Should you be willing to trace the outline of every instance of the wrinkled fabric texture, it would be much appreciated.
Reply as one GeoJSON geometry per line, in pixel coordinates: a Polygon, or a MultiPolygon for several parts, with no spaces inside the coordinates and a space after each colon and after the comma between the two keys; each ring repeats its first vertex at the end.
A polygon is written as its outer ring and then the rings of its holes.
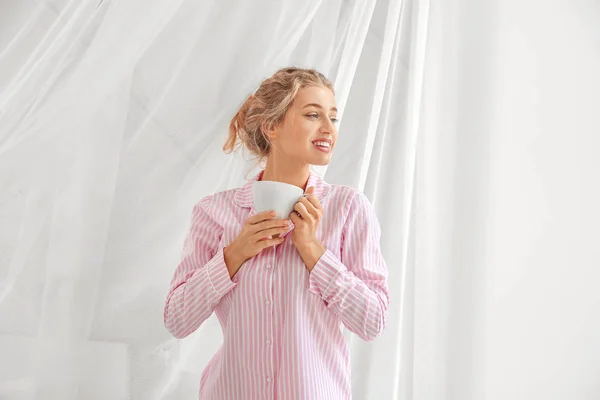
{"type": "MultiPolygon", "coordinates": [[[[176,339],[165,328],[162,314],[167,291],[180,257],[193,206],[208,195],[242,186],[258,170],[246,149],[225,155],[222,148],[231,118],[264,79],[285,66],[314,67],[330,79],[335,88],[340,134],[330,165],[312,167],[332,185],[346,185],[365,194],[381,222],[381,251],[388,263],[390,303],[386,328],[380,338],[367,343],[344,325],[342,332],[348,344],[352,392],[355,398],[389,399],[409,387],[410,378],[400,373],[411,369],[410,340],[400,343],[401,327],[411,333],[411,310],[410,279],[404,279],[409,265],[410,223],[416,140],[427,10],[425,2],[390,0],[279,1],[115,0],[28,0],[2,3],[0,15],[0,313],[0,398],[57,400],[94,399],[181,399],[197,397],[201,375],[224,339],[216,315],[183,340],[176,339]]],[[[332,257],[330,267],[340,267],[332,257]]]]}
{"type": "MultiPolygon", "coordinates": [[[[197,329],[214,311],[222,328],[224,341],[202,374],[199,399],[352,399],[348,345],[342,333],[343,325],[367,342],[383,333],[389,306],[386,264],[380,249],[381,230],[372,206],[362,193],[344,185],[329,185],[312,171],[306,187],[315,186],[315,193],[325,210],[317,231],[317,238],[327,249],[309,273],[290,238],[275,246],[264,249],[242,265],[231,279],[224,258],[223,249],[238,235],[246,219],[255,214],[252,204],[252,184],[263,176],[263,171],[241,188],[217,193],[204,198],[194,207],[190,229],[185,242],[181,261],[174,274],[164,310],[165,327],[177,338],[184,338],[197,329]]],[[[282,237],[291,233],[292,225],[282,237]]]]}
{"type": "Polygon", "coordinates": [[[230,119],[262,80],[284,66],[315,67],[335,83],[340,135],[330,165],[315,168],[328,182],[356,188],[370,200],[381,224],[381,249],[387,263],[390,300],[386,329],[375,341],[366,342],[344,327],[350,355],[352,395],[355,400],[554,400],[599,398],[600,319],[594,317],[600,307],[598,233],[600,218],[598,179],[600,64],[600,2],[591,0],[569,2],[381,0],[251,0],[19,0],[0,3],[0,400],[176,400],[197,398],[201,374],[224,340],[220,323],[214,312],[194,333],[179,341],[163,326],[164,298],[179,261],[193,206],[210,194],[242,186],[256,169],[244,150],[228,155],[222,152],[230,119]]]}

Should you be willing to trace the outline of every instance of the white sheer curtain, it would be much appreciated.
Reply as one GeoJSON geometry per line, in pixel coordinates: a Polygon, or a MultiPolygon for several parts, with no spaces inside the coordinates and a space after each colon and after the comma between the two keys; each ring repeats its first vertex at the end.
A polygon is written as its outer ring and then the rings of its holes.
{"type": "Polygon", "coordinates": [[[598,245],[600,218],[600,74],[600,3],[593,1],[451,0],[431,3],[429,19],[415,190],[414,360],[411,394],[404,398],[423,400],[600,400],[600,290],[600,256],[598,245]]]}
{"type": "Polygon", "coordinates": [[[382,227],[382,248],[389,267],[391,302],[387,330],[378,340],[366,343],[350,334],[354,399],[395,400],[595,400],[600,398],[600,320],[596,315],[600,307],[598,235],[599,213],[600,85],[600,9],[594,1],[559,2],[478,0],[418,1],[255,1],[26,0],[0,3],[0,399],[195,399],[200,373],[222,340],[219,325],[213,317],[188,339],[174,340],[163,327],[162,314],[168,284],[179,258],[192,206],[206,194],[239,186],[253,173],[247,154],[225,155],[221,149],[230,117],[263,79],[285,65],[316,67],[334,81],[341,120],[339,141],[330,166],[316,169],[331,183],[346,184],[364,191],[376,208],[382,227]]]}
{"type": "Polygon", "coordinates": [[[7,22],[0,31],[0,250],[0,399],[179,399],[196,397],[200,373],[221,341],[220,327],[213,317],[186,340],[177,341],[163,328],[162,311],[169,282],[180,255],[191,207],[204,195],[242,185],[252,166],[246,154],[226,155],[221,151],[230,117],[262,80],[283,66],[315,67],[333,81],[341,119],[340,139],[330,167],[318,170],[328,182],[351,185],[365,192],[375,206],[383,228],[382,247],[389,265],[392,302],[387,330],[376,342],[364,343],[349,333],[353,368],[353,389],[356,399],[406,399],[412,389],[413,292],[412,288],[415,167],[428,10],[428,1],[294,1],[102,0],[3,2],[0,17],[7,22]]]}

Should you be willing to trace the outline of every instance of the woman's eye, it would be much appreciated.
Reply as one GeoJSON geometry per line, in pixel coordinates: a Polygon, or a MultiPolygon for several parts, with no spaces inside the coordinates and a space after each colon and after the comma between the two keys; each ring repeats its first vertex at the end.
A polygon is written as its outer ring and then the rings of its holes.
{"type": "MultiPolygon", "coordinates": [[[[317,118],[319,117],[319,115],[315,113],[311,114],[307,114],[307,116],[317,118]]],[[[336,118],[331,118],[331,120],[334,124],[338,122],[339,120],[336,118]]]]}

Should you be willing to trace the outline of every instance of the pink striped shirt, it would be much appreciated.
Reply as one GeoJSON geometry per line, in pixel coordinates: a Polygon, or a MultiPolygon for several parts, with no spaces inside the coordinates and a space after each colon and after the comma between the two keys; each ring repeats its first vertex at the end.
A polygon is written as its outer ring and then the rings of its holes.
{"type": "MultiPolygon", "coordinates": [[[[380,335],[385,327],[389,300],[387,281],[387,267],[380,250],[380,226],[372,205],[363,193],[348,186],[327,184],[321,177],[311,171],[307,187],[312,186],[324,209],[324,214],[317,231],[317,237],[327,249],[309,274],[300,255],[289,238],[277,246],[265,249],[244,263],[231,280],[222,251],[240,232],[246,219],[257,214],[253,208],[252,183],[262,178],[263,170],[242,187],[208,195],[194,206],[190,228],[184,243],[181,260],[174,273],[164,310],[164,325],[177,338],[184,338],[196,330],[214,311],[222,327],[224,342],[205,368],[200,379],[199,398],[211,400],[254,400],[351,399],[351,376],[348,347],[342,329],[343,325],[367,342],[380,335]]],[[[290,234],[292,227],[282,236],[290,234]]]]}

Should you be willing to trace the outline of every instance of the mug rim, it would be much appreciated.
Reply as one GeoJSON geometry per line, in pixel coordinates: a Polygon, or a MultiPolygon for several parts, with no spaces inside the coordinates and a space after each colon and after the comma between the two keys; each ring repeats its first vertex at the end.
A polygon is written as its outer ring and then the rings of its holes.
{"type": "Polygon", "coordinates": [[[292,187],[304,193],[304,190],[301,188],[295,185],[290,184],[282,182],[274,181],[255,181],[254,184],[275,185],[283,185],[292,187]]]}

